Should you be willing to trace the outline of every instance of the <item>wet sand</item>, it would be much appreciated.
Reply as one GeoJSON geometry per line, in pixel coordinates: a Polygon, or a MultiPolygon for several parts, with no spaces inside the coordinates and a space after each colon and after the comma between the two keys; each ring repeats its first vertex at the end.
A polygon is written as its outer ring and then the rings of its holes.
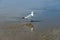
{"type": "Polygon", "coordinates": [[[52,29],[54,30],[49,29],[44,31],[43,30],[41,31],[34,30],[32,33],[29,28],[25,27],[24,27],[22,23],[1,23],[0,26],[0,40],[60,40],[60,30],[58,29],[52,29]],[[27,32],[27,30],[28,30],[28,31],[27,32]]]}

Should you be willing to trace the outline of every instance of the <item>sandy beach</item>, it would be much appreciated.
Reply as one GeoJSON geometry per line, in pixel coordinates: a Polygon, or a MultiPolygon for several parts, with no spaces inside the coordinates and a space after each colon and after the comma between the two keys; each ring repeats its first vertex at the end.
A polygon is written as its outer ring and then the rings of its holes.
{"type": "Polygon", "coordinates": [[[29,28],[23,26],[23,24],[19,23],[4,23],[6,24],[1,23],[0,26],[0,40],[60,40],[60,30],[56,29],[50,30],[52,29],[49,29],[44,31],[40,31],[34,30],[32,33],[29,28]],[[27,30],[28,30],[28,31],[27,32],[27,30]]]}

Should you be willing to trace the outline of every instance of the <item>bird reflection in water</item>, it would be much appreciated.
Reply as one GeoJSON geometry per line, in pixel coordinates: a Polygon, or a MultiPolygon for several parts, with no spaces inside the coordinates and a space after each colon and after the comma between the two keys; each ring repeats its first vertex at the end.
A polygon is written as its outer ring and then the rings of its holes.
{"type": "Polygon", "coordinates": [[[32,33],[34,30],[34,25],[31,23],[27,23],[25,24],[24,25],[24,26],[29,27],[32,33]]]}

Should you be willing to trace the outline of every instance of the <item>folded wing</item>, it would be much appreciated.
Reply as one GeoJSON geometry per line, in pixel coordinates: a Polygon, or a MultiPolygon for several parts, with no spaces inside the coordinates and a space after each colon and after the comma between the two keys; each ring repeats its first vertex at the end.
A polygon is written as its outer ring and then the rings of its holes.
{"type": "Polygon", "coordinates": [[[28,19],[32,17],[33,15],[33,10],[30,15],[29,13],[29,15],[24,18],[27,19],[28,19]]]}

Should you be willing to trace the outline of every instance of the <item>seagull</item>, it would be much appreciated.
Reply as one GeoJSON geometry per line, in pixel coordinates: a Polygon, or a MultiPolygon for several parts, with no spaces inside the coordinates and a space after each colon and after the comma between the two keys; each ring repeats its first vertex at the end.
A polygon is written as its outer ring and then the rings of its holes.
{"type": "Polygon", "coordinates": [[[22,17],[22,19],[29,19],[34,16],[34,12],[32,10],[31,14],[27,15],[26,17],[22,17]]]}
{"type": "Polygon", "coordinates": [[[32,20],[32,19],[29,19],[34,16],[35,13],[33,11],[31,11],[31,14],[27,15],[26,17],[22,17],[22,19],[24,19],[27,20],[27,21],[24,22],[41,22],[37,20],[32,20]],[[28,20],[30,20],[28,21],[28,20]]]}

